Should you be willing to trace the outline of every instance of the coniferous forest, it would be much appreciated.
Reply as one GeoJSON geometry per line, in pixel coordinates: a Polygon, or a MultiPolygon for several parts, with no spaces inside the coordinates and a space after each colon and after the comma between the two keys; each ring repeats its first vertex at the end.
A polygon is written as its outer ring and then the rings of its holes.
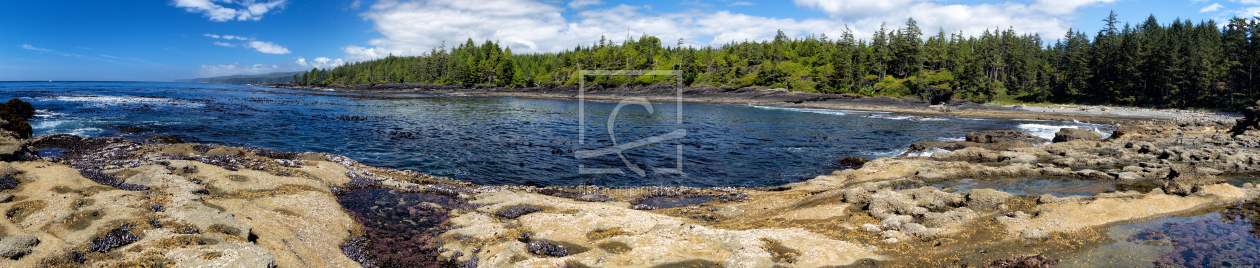
{"type": "MultiPolygon", "coordinates": [[[[354,85],[396,83],[412,83],[514,86],[557,86],[578,84],[577,70],[683,70],[684,86],[754,86],[824,93],[844,93],[866,96],[917,97],[936,101],[953,98],[983,102],[1006,101],[1130,105],[1166,108],[1199,108],[1236,110],[1260,97],[1260,18],[1233,18],[1223,27],[1214,21],[1177,20],[1162,24],[1153,17],[1136,24],[1118,22],[1114,13],[1104,20],[1106,26],[1093,36],[1072,29],[1052,44],[1035,34],[1022,34],[1010,29],[991,29],[978,34],[939,31],[924,33],[911,18],[898,28],[883,27],[868,38],[856,37],[847,27],[840,36],[812,36],[792,39],[780,31],[774,40],[734,42],[715,47],[686,47],[646,35],[619,43],[606,40],[560,52],[535,54],[517,54],[488,40],[479,45],[471,40],[448,49],[445,45],[418,56],[394,56],[327,69],[315,69],[293,76],[297,83],[307,85],[354,85]]],[[[606,77],[586,77],[586,82],[610,85],[642,85],[674,82],[674,76],[606,77]]]]}

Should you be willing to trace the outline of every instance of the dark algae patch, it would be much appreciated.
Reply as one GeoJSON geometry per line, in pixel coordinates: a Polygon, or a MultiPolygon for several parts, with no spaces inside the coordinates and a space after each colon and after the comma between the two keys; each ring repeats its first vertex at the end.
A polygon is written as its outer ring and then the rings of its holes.
{"type": "Polygon", "coordinates": [[[448,219],[449,208],[453,205],[450,197],[416,193],[400,193],[387,189],[351,190],[337,199],[364,228],[364,237],[347,246],[343,246],[343,250],[350,248],[350,252],[357,252],[355,258],[362,263],[366,260],[378,267],[441,267],[447,263],[438,260],[440,246],[435,238],[449,226],[448,219]],[[436,208],[430,204],[438,204],[443,208],[436,208]]]}
{"type": "Polygon", "coordinates": [[[1210,217],[1190,222],[1171,222],[1157,228],[1145,229],[1128,238],[1129,241],[1153,245],[1172,245],[1172,250],[1155,261],[1155,266],[1197,267],[1251,267],[1260,266],[1260,233],[1257,233],[1257,217],[1260,213],[1257,209],[1257,204],[1255,200],[1241,204],[1224,208],[1213,209],[1220,217],[1210,217]]]}

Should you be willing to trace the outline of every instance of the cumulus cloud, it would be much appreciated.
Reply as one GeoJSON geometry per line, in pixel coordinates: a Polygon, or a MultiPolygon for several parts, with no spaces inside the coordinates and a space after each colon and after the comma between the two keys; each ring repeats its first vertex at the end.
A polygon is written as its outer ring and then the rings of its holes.
{"type": "Polygon", "coordinates": [[[1054,15],[1069,15],[1075,13],[1078,8],[1116,2],[1118,0],[1038,0],[1031,7],[1039,11],[1054,15]]]}
{"type": "Polygon", "coordinates": [[[281,46],[274,43],[261,41],[251,41],[247,43],[248,47],[252,48],[259,52],[270,54],[289,54],[290,52],[286,47],[281,46]]]}
{"type": "Polygon", "coordinates": [[[738,1],[727,5],[730,6],[750,6],[754,5],[753,3],[745,1],[738,1]]]}
{"type": "Polygon", "coordinates": [[[246,21],[248,20],[257,21],[262,19],[264,14],[276,10],[283,9],[288,0],[257,1],[259,0],[172,0],[171,5],[181,8],[190,13],[201,13],[212,21],[223,22],[231,20],[246,21]],[[224,5],[217,4],[222,2],[224,5]]]}
{"type": "Polygon", "coordinates": [[[320,57],[316,58],[311,61],[307,61],[305,58],[298,57],[295,63],[305,68],[318,68],[323,69],[336,67],[345,64],[345,61],[342,59],[330,59],[326,57],[320,57]]]}
{"type": "Polygon", "coordinates": [[[576,0],[569,2],[568,7],[572,9],[581,9],[588,6],[599,5],[605,4],[605,2],[598,0],[576,0]]]}
{"type": "Polygon", "coordinates": [[[235,47],[236,45],[229,43],[221,42],[217,41],[212,44],[227,47],[235,47]]]}
{"type": "MultiPolygon", "coordinates": [[[[631,39],[646,33],[659,38],[668,46],[682,38],[687,46],[720,45],[727,42],[771,40],[779,29],[793,37],[821,33],[836,39],[847,26],[859,38],[869,38],[884,23],[888,23],[888,30],[899,29],[908,18],[913,17],[925,34],[935,34],[938,28],[951,32],[961,31],[967,35],[977,35],[986,30],[1011,28],[1022,33],[1037,33],[1053,38],[1065,33],[1071,25],[1064,19],[1073,16],[1078,8],[1114,2],[1116,0],[1039,0],[1029,3],[1009,2],[989,4],[950,4],[946,1],[932,0],[890,0],[868,1],[836,0],[793,0],[797,6],[822,12],[827,18],[785,19],[749,15],[724,11],[703,11],[692,9],[671,13],[654,12],[649,6],[620,5],[601,8],[589,8],[602,1],[580,0],[565,2],[538,0],[490,0],[473,3],[457,0],[404,1],[381,0],[362,14],[383,37],[368,40],[366,45],[349,45],[342,48],[347,62],[367,60],[393,55],[418,55],[445,44],[448,49],[470,39],[478,43],[488,40],[496,41],[518,53],[549,52],[589,45],[603,37],[618,43],[626,38],[628,29],[631,39]]],[[[743,5],[752,3],[723,1],[732,5],[743,5]]]]}
{"type": "Polygon", "coordinates": [[[212,38],[220,38],[220,36],[218,35],[212,34],[206,33],[208,34],[204,34],[204,36],[212,38]]]}
{"type": "Polygon", "coordinates": [[[1224,6],[1218,3],[1212,3],[1214,4],[1205,7],[1199,10],[1200,13],[1213,12],[1219,10],[1224,7],[1224,6]]]}
{"type": "Polygon", "coordinates": [[[243,65],[233,62],[233,63],[221,65],[202,65],[197,73],[203,77],[212,77],[234,75],[246,75],[263,74],[280,71],[281,67],[277,65],[267,65],[261,64],[247,65],[243,65]]]}

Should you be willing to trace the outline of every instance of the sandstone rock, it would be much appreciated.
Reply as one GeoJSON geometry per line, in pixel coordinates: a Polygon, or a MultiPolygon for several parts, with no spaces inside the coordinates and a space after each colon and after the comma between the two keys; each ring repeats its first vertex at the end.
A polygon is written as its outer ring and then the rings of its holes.
{"type": "Polygon", "coordinates": [[[1196,167],[1191,165],[1179,165],[1173,167],[1165,178],[1157,182],[1166,193],[1185,196],[1198,191],[1203,186],[1225,183],[1226,181],[1211,174],[1203,171],[1196,167]]]}
{"type": "Polygon", "coordinates": [[[966,204],[970,208],[980,210],[990,209],[994,208],[998,205],[1004,203],[1009,198],[1014,195],[992,189],[974,189],[968,192],[966,204]]]}
{"type": "Polygon", "coordinates": [[[1077,140],[1089,140],[1094,141],[1101,140],[1102,136],[1095,131],[1075,128],[1063,128],[1055,134],[1055,138],[1052,141],[1056,143],[1077,140]]]}
{"type": "Polygon", "coordinates": [[[1043,143],[1047,141],[1046,139],[1024,132],[1016,130],[989,130],[991,131],[970,132],[965,136],[966,141],[980,143],[993,143],[1016,142],[1039,143],[1043,143]]]}
{"type": "Polygon", "coordinates": [[[31,147],[27,141],[14,139],[9,137],[0,137],[0,161],[12,162],[17,161],[28,161],[38,159],[38,153],[33,149],[31,147]]]}
{"type": "Polygon", "coordinates": [[[903,190],[902,192],[910,194],[917,205],[932,210],[942,211],[954,207],[956,207],[964,203],[965,199],[961,194],[947,193],[940,190],[934,187],[922,187],[922,188],[907,190],[903,190]]]}
{"type": "Polygon", "coordinates": [[[33,236],[8,236],[0,240],[0,257],[12,259],[17,259],[31,253],[33,247],[39,244],[39,239],[33,236]]]}
{"type": "Polygon", "coordinates": [[[0,203],[7,203],[11,201],[14,197],[14,195],[10,194],[0,194],[0,203]]]}
{"type": "Polygon", "coordinates": [[[877,192],[871,196],[871,200],[868,208],[871,214],[877,218],[884,219],[898,214],[905,215],[921,215],[929,211],[926,208],[920,207],[908,196],[900,193],[885,189],[877,192]]]}
{"type": "Polygon", "coordinates": [[[1026,230],[1020,233],[1020,237],[1027,240],[1034,240],[1043,239],[1049,236],[1049,234],[1047,231],[1039,229],[1033,229],[1031,230],[1026,230]]]}
{"type": "Polygon", "coordinates": [[[971,209],[964,207],[962,208],[957,208],[943,213],[929,212],[923,215],[924,222],[923,225],[933,228],[952,228],[970,221],[978,217],[978,215],[971,209]]]}

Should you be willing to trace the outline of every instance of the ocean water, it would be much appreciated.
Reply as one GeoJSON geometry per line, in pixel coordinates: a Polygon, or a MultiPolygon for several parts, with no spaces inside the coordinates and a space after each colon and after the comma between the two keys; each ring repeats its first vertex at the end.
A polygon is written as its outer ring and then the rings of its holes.
{"type": "Polygon", "coordinates": [[[740,187],[772,186],[802,181],[842,168],[836,163],[848,155],[870,158],[898,156],[914,142],[960,140],[969,131],[1015,129],[1050,138],[1061,127],[1096,129],[1108,135],[1110,127],[1073,122],[1016,120],[989,118],[922,118],[879,112],[666,102],[645,106],[629,100],[620,103],[414,94],[388,95],[282,89],[241,85],[109,82],[1,82],[0,101],[16,97],[32,103],[39,111],[32,123],[36,135],[66,133],[92,137],[121,137],[136,141],[159,135],[177,135],[194,142],[293,151],[323,152],[344,155],[368,165],[413,170],[485,185],[513,184],[543,186],[558,185],[740,187]]]}

